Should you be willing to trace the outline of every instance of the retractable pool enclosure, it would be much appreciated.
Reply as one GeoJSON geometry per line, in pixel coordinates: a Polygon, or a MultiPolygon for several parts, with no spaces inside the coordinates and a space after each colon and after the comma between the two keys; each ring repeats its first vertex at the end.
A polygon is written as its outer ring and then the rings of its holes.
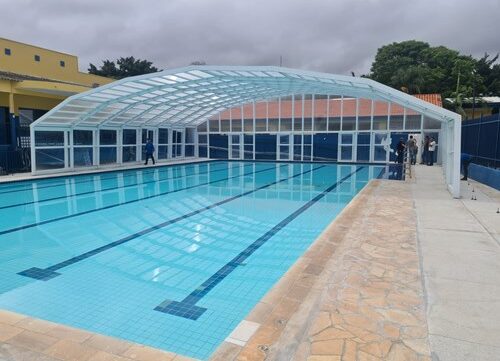
{"type": "Polygon", "coordinates": [[[442,163],[446,182],[454,196],[459,197],[460,157],[460,115],[369,79],[277,67],[247,66],[189,66],[123,79],[68,98],[36,121],[31,124],[31,160],[33,174],[52,173],[138,163],[144,159],[144,147],[148,138],[153,141],[158,161],[180,158],[218,158],[259,160],[360,162],[387,163],[394,159],[394,142],[411,134],[420,142],[427,134],[438,140],[437,161],[442,163]]]}

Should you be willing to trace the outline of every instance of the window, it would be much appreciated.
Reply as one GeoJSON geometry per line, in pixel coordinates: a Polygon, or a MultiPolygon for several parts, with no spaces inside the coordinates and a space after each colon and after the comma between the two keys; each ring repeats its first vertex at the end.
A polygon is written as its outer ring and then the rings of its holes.
{"type": "Polygon", "coordinates": [[[34,55],[34,60],[38,62],[40,62],[40,56],[38,55],[34,55]]]}
{"type": "Polygon", "coordinates": [[[65,67],[65,61],[61,60],[60,62],[60,66],[63,67],[65,67]]]}
{"type": "Polygon", "coordinates": [[[10,56],[11,54],[11,49],[9,48],[5,48],[4,51],[5,55],[6,55],[10,56]]]}

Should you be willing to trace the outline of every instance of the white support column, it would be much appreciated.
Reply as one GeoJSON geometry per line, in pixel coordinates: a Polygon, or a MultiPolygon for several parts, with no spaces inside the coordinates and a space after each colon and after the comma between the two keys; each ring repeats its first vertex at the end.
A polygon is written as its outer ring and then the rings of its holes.
{"type": "Polygon", "coordinates": [[[35,131],[34,126],[30,126],[30,143],[31,163],[31,171],[32,175],[36,174],[37,171],[36,166],[36,148],[35,135],[35,131]]]}
{"type": "Polygon", "coordinates": [[[73,158],[69,155],[70,151],[69,135],[69,131],[68,130],[64,130],[63,132],[64,136],[64,167],[66,170],[70,168],[70,158],[73,158]]]}
{"type": "Polygon", "coordinates": [[[94,166],[98,168],[100,164],[99,149],[100,142],[99,135],[99,129],[97,129],[92,131],[93,133],[93,151],[94,149],[93,156],[93,162],[94,166]]]}
{"type": "Polygon", "coordinates": [[[453,161],[451,174],[452,178],[449,182],[452,187],[452,194],[454,198],[460,198],[460,162],[461,134],[461,124],[462,118],[458,113],[456,117],[453,121],[453,137],[448,137],[454,139],[449,139],[449,143],[453,142],[453,161]]]}
{"type": "Polygon", "coordinates": [[[255,146],[256,144],[255,140],[256,136],[256,115],[255,117],[256,110],[255,112],[256,108],[255,101],[252,102],[253,106],[253,144],[253,160],[255,160],[256,159],[255,154],[256,154],[256,150],[255,146]]]}
{"type": "Polygon", "coordinates": [[[136,129],[136,162],[138,162],[142,161],[142,128],[138,128],[140,129],[136,129]]]}
{"type": "Polygon", "coordinates": [[[73,134],[74,130],[72,129],[70,129],[69,134],[69,147],[70,161],[69,166],[72,171],[74,168],[74,136],[73,134]]]}
{"type": "Polygon", "coordinates": [[[117,135],[116,133],[117,139],[117,146],[116,144],[117,150],[117,164],[120,164],[120,166],[123,162],[123,130],[121,129],[117,129],[117,135]]]}
{"type": "MultiPolygon", "coordinates": [[[[172,128],[168,128],[168,141],[167,154],[167,159],[171,159],[172,158],[173,136],[173,132],[172,128]]],[[[220,122],[219,120],[219,124],[220,126],[220,122]]],[[[220,121],[220,118],[219,119],[220,121]]]]}

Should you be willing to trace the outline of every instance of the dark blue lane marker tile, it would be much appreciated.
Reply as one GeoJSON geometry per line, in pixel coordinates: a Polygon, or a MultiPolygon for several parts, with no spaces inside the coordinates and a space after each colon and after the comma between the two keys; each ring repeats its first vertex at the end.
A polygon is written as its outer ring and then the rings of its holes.
{"type": "Polygon", "coordinates": [[[165,178],[157,180],[145,181],[141,183],[136,183],[128,185],[120,186],[116,186],[105,188],[99,190],[95,190],[67,195],[33,201],[15,204],[10,205],[0,206],[0,210],[2,209],[11,208],[19,206],[24,206],[37,203],[42,203],[48,201],[56,200],[60,199],[77,197],[78,196],[96,193],[108,191],[118,189],[123,189],[131,187],[140,186],[145,184],[156,183],[162,183],[170,180],[174,180],[183,178],[187,178],[199,175],[229,170],[229,168],[219,169],[209,170],[205,172],[199,172],[195,174],[189,175],[182,175],[174,177],[169,178],[165,178]]]}
{"type": "MultiPolygon", "coordinates": [[[[141,171],[140,175],[145,175],[153,173],[158,170],[167,169],[171,167],[175,167],[175,165],[167,164],[162,166],[156,167],[152,169],[130,169],[128,170],[105,172],[115,174],[111,177],[107,177],[101,176],[103,173],[75,174],[69,177],[92,177],[99,176],[101,177],[101,181],[110,180],[116,179],[116,175],[119,173],[124,173],[122,177],[129,177],[137,175],[137,171],[141,171]]],[[[19,181],[22,182],[31,182],[28,184],[26,184],[26,188],[20,189],[10,189],[6,191],[0,191],[0,194],[27,191],[31,191],[33,182],[40,181],[44,181],[47,179],[41,179],[32,181],[34,180],[19,181]]],[[[68,177],[57,177],[57,178],[60,182],[55,184],[53,183],[38,186],[37,189],[43,189],[48,188],[65,186],[64,180],[68,177]]],[[[214,164],[215,161],[203,161],[205,162],[192,163],[188,163],[185,165],[191,165],[190,167],[186,167],[183,169],[194,169],[196,165],[201,164],[214,164]]],[[[75,180],[73,184],[88,183],[94,182],[94,179],[81,179],[81,181],[75,180]]],[[[183,168],[179,168],[178,171],[179,171],[183,168]]]]}
{"type": "Polygon", "coordinates": [[[195,185],[163,192],[149,196],[144,197],[137,199],[122,202],[102,207],[76,213],[51,219],[21,226],[1,231],[0,232],[0,236],[6,234],[42,225],[79,216],[99,211],[113,208],[119,206],[153,198],[186,190],[193,189],[199,187],[208,185],[247,175],[251,175],[273,169],[277,169],[274,167],[266,168],[266,169],[254,172],[250,172],[242,174],[213,181],[197,184],[195,185]]]}
{"type": "Polygon", "coordinates": [[[207,309],[195,305],[200,300],[226,277],[230,274],[257,250],[278,232],[282,229],[334,189],[365,167],[359,167],[353,172],[327,188],[305,204],[288,216],[263,235],[232,259],[181,301],[166,300],[153,309],[165,313],[193,320],[197,320],[207,309]]]}
{"type": "MultiPolygon", "coordinates": [[[[94,249],[51,266],[44,269],[34,267],[17,273],[17,274],[39,280],[47,281],[61,274],[56,272],[55,271],[81,261],[105,251],[162,228],[214,208],[271,186],[299,176],[308,173],[325,166],[320,166],[308,171],[302,172],[293,176],[275,181],[242,193],[232,197],[227,198],[215,203],[175,218],[166,221],[130,235],[110,243],[94,249]]],[[[260,172],[267,171],[276,169],[276,166],[265,170],[257,171],[260,172]]],[[[256,172],[249,172],[247,175],[258,173],[256,172]]],[[[278,168],[288,167],[288,165],[283,165],[278,168]]],[[[245,174],[243,174],[237,177],[246,175],[245,174]]]]}

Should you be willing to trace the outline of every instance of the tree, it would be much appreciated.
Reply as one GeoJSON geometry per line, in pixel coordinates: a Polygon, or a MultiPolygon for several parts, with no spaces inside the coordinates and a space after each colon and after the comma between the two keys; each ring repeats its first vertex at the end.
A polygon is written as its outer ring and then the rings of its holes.
{"type": "Polygon", "coordinates": [[[470,56],[461,55],[459,52],[443,46],[431,47],[427,42],[413,40],[394,43],[379,48],[371,68],[370,78],[398,89],[407,89],[411,93],[440,93],[444,97],[456,96],[458,90],[463,96],[471,96],[473,87],[479,93],[485,90],[483,77],[479,74],[476,68],[478,61],[470,56]],[[455,89],[459,72],[461,74],[460,89],[455,89]]]}
{"type": "Polygon", "coordinates": [[[116,62],[104,59],[102,67],[98,68],[93,64],[91,63],[88,70],[90,74],[92,74],[119,79],[131,76],[139,75],[157,72],[160,70],[151,64],[154,64],[151,62],[146,60],[136,59],[132,56],[128,57],[121,57],[116,62]]]}

